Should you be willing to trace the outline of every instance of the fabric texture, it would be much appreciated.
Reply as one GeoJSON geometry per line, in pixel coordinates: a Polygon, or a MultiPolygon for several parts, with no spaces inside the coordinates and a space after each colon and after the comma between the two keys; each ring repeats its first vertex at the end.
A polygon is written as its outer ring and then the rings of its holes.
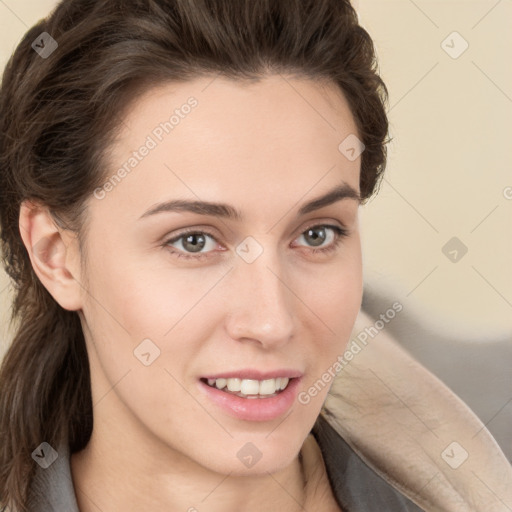
{"type": "Polygon", "coordinates": [[[64,444],[56,449],[58,455],[54,462],[48,467],[44,468],[37,466],[35,475],[31,483],[28,504],[28,510],[31,512],[79,512],[72,480],[69,447],[64,444]]]}
{"type": "Polygon", "coordinates": [[[346,442],[326,421],[320,418],[319,424],[313,433],[321,449],[323,459],[335,498],[343,512],[361,511],[376,512],[419,512],[423,510],[387,482],[367,465],[363,461],[346,442]]]}
{"type": "MultiPolygon", "coordinates": [[[[442,382],[412,357],[383,329],[364,345],[349,344],[351,354],[334,380],[324,406],[323,415],[329,424],[362,460],[377,474],[424,510],[431,512],[510,512],[512,508],[512,467],[500,447],[485,426],[469,407],[442,382]]],[[[362,311],[352,332],[357,333],[374,324],[374,320],[362,311]]],[[[363,498],[364,491],[352,500],[359,483],[353,480],[351,485],[343,486],[349,491],[348,504],[363,498]]],[[[343,470],[332,463],[331,470],[343,478],[343,470]]],[[[324,455],[328,467],[329,463],[328,453],[324,455]]]]}

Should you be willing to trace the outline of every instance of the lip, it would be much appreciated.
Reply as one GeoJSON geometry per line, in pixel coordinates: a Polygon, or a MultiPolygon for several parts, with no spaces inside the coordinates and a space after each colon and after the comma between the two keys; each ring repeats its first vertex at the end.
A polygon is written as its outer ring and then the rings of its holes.
{"type": "MultiPolygon", "coordinates": [[[[205,394],[208,399],[225,413],[233,417],[241,420],[262,422],[274,420],[285,414],[295,402],[302,377],[297,375],[296,377],[288,377],[290,380],[286,388],[275,396],[266,398],[243,398],[236,395],[225,392],[210,386],[205,382],[198,380],[199,391],[205,394]]],[[[280,376],[284,377],[288,376],[282,373],[270,372],[232,372],[204,378],[251,378],[246,376],[251,374],[255,380],[263,380],[280,376]],[[258,375],[257,379],[253,376],[258,375]],[[242,375],[245,377],[238,377],[242,375]]]]}

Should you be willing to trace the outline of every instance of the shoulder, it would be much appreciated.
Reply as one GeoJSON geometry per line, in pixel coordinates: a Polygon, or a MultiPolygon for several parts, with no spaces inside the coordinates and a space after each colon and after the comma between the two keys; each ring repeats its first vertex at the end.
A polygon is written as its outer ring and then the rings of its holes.
{"type": "MultiPolygon", "coordinates": [[[[453,512],[496,512],[504,510],[504,503],[512,509],[512,468],[494,439],[482,423],[463,401],[436,377],[404,351],[384,329],[359,349],[349,363],[345,364],[334,381],[322,412],[332,430],[328,451],[334,447],[348,456],[347,469],[332,465],[335,474],[341,476],[344,471],[355,476],[359,474],[372,481],[376,475],[394,489],[425,510],[449,510],[453,512]]],[[[353,332],[360,332],[374,321],[362,311],[353,332]]],[[[359,489],[362,478],[357,478],[353,484],[359,489]]],[[[389,510],[416,510],[412,508],[389,508],[389,510]]]]}
{"type": "Polygon", "coordinates": [[[367,464],[334,429],[324,417],[320,416],[312,432],[320,448],[331,487],[339,505],[343,511],[351,512],[355,511],[404,512],[419,512],[423,510],[367,464]]]}

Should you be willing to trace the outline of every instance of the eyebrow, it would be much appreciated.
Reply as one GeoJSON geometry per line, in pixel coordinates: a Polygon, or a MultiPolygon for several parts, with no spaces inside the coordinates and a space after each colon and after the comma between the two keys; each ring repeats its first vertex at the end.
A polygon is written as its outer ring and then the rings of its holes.
{"type": "MultiPolygon", "coordinates": [[[[241,211],[226,203],[217,203],[205,201],[176,199],[156,204],[143,214],[140,218],[141,219],[164,212],[181,212],[185,211],[202,215],[206,215],[234,220],[239,222],[243,221],[244,217],[241,211]]],[[[345,182],[324,194],[304,204],[299,210],[297,216],[303,215],[334,203],[343,199],[354,199],[360,203],[361,199],[360,194],[352,187],[345,182]]]]}

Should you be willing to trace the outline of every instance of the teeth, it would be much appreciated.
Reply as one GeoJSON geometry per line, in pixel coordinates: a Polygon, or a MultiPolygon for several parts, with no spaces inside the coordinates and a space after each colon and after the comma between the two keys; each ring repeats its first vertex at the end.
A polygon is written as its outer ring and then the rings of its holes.
{"type": "Polygon", "coordinates": [[[275,393],[276,390],[279,389],[277,381],[280,381],[279,377],[278,379],[270,379],[262,381],[259,385],[259,394],[264,395],[269,395],[275,393]]]}
{"type": "Polygon", "coordinates": [[[220,379],[216,379],[215,386],[219,389],[223,389],[225,386],[226,388],[227,380],[222,378],[220,379]]]}
{"type": "Polygon", "coordinates": [[[257,380],[243,379],[241,383],[241,393],[247,395],[254,395],[259,393],[259,383],[257,380]]]}
{"type": "Polygon", "coordinates": [[[207,380],[209,385],[218,389],[228,391],[243,397],[254,398],[258,397],[254,395],[270,396],[275,395],[277,391],[285,390],[289,382],[289,378],[281,377],[282,378],[268,379],[261,381],[250,379],[229,378],[209,379],[207,380]]]}
{"type": "Polygon", "coordinates": [[[227,379],[227,386],[228,390],[233,392],[237,392],[241,391],[241,379],[235,378],[229,378],[231,379],[227,379]]]}

